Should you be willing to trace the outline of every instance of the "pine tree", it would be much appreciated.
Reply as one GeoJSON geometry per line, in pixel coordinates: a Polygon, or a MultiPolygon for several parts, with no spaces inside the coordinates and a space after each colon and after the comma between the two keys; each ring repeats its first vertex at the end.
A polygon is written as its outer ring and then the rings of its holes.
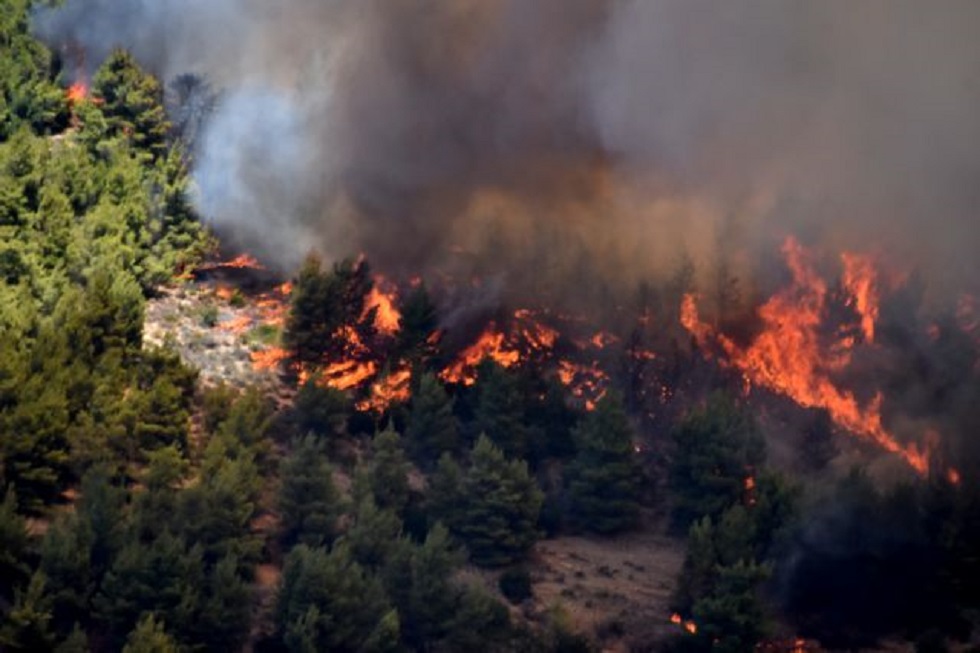
{"type": "Polygon", "coordinates": [[[366,298],[373,286],[369,267],[366,262],[345,260],[335,264],[331,272],[324,272],[319,258],[311,254],[303,263],[293,290],[292,303],[283,334],[284,346],[291,351],[295,362],[301,365],[316,365],[325,361],[347,359],[359,352],[351,350],[351,339],[342,331],[352,329],[362,342],[368,342],[374,337],[373,312],[365,310],[366,298]]]}
{"type": "Polygon", "coordinates": [[[234,458],[227,454],[219,454],[227,448],[210,446],[203,463],[199,482],[180,493],[179,513],[181,520],[179,531],[187,540],[201,547],[205,561],[210,565],[230,555],[246,563],[254,562],[258,556],[261,544],[249,527],[250,521],[255,514],[258,477],[255,465],[250,457],[234,458]],[[217,460],[209,461],[212,456],[217,460]]]}
{"type": "Polygon", "coordinates": [[[376,435],[372,443],[373,455],[369,472],[370,485],[375,501],[380,508],[392,510],[395,514],[402,515],[409,498],[408,474],[410,466],[406,459],[398,433],[390,428],[376,435]]]}
{"type": "Polygon", "coordinates": [[[88,522],[75,512],[55,519],[41,541],[39,570],[47,577],[47,589],[52,601],[53,621],[58,627],[89,619],[91,610],[90,600],[100,579],[93,568],[91,556],[94,542],[94,536],[88,522]]]}
{"type": "Polygon", "coordinates": [[[505,644],[510,634],[510,621],[508,609],[484,589],[476,586],[469,586],[461,594],[458,607],[448,627],[449,631],[445,639],[448,649],[461,651],[506,649],[505,644]]]}
{"type": "Polygon", "coordinates": [[[395,547],[401,534],[402,523],[396,514],[390,509],[378,508],[371,496],[366,496],[358,503],[353,522],[344,534],[343,539],[355,560],[366,569],[377,570],[383,566],[395,547]]]}
{"type": "Polygon", "coordinates": [[[6,651],[22,651],[29,652],[51,650],[55,640],[51,625],[52,615],[50,598],[45,591],[46,580],[42,572],[34,572],[26,589],[16,591],[14,603],[0,627],[0,646],[6,651]]]}
{"type": "Polygon", "coordinates": [[[453,574],[463,561],[461,553],[453,547],[448,530],[440,524],[435,524],[420,547],[407,543],[406,568],[404,576],[394,576],[395,564],[389,567],[387,576],[389,593],[402,615],[403,636],[409,645],[418,648],[438,641],[447,635],[451,618],[458,606],[460,591],[453,581],[453,574]]]}
{"type": "Polygon", "coordinates": [[[0,122],[0,143],[8,139],[16,130],[26,125],[41,135],[65,128],[68,118],[67,104],[62,91],[53,83],[54,59],[49,49],[31,35],[31,12],[35,4],[28,0],[8,0],[0,17],[0,122]]]}
{"type": "Polygon", "coordinates": [[[369,643],[387,640],[391,635],[392,622],[382,586],[376,579],[370,576],[352,559],[346,546],[337,546],[330,552],[300,544],[287,556],[283,569],[282,584],[277,607],[277,622],[288,649],[294,651],[322,650],[339,651],[362,651],[369,643]]]}
{"type": "Polygon", "coordinates": [[[75,623],[73,628],[67,637],[54,649],[54,653],[89,653],[90,649],[89,645],[88,636],[78,623],[75,623]]]}
{"type": "Polygon", "coordinates": [[[67,477],[69,456],[66,438],[69,416],[65,388],[41,375],[35,375],[28,378],[18,390],[13,408],[0,414],[0,461],[3,478],[13,483],[18,494],[18,502],[25,510],[35,512],[55,499],[67,477]]]}
{"type": "Polygon", "coordinates": [[[525,407],[518,380],[514,375],[492,361],[488,360],[480,365],[477,403],[475,410],[475,427],[478,432],[485,435],[508,456],[514,458],[525,458],[528,450],[528,435],[525,423],[525,407]]]}
{"type": "Polygon", "coordinates": [[[724,394],[716,393],[709,398],[705,407],[694,411],[682,420],[674,432],[675,453],[670,472],[670,483],[676,496],[673,517],[676,526],[685,528],[693,521],[707,515],[717,518],[729,506],[739,501],[742,496],[745,480],[765,459],[765,443],[758,431],[751,414],[724,394]]]}
{"type": "Polygon", "coordinates": [[[672,603],[673,610],[686,615],[691,614],[694,604],[709,593],[714,584],[717,574],[718,557],[715,542],[714,526],[710,516],[706,516],[691,525],[688,536],[686,555],[672,603]]]}
{"type": "Polygon", "coordinates": [[[456,419],[453,413],[453,402],[435,375],[428,373],[421,376],[418,389],[412,398],[411,409],[405,432],[413,457],[423,468],[428,468],[444,453],[455,453],[458,448],[458,432],[456,419]]]}
{"type": "Polygon", "coordinates": [[[282,461],[280,476],[282,485],[279,500],[283,541],[288,545],[300,542],[314,546],[329,544],[337,534],[337,520],[341,512],[341,499],[332,479],[332,468],[320,444],[310,435],[295,442],[292,453],[282,461]]]}
{"type": "Polygon", "coordinates": [[[326,282],[320,258],[311,253],[304,261],[298,273],[291,297],[291,304],[283,334],[283,342],[285,347],[290,350],[295,361],[300,364],[316,364],[322,360],[324,343],[328,342],[338,326],[336,314],[337,308],[328,303],[330,299],[326,293],[326,282]]]}
{"type": "Polygon", "coordinates": [[[323,387],[311,378],[299,388],[294,403],[293,412],[298,432],[302,434],[312,434],[330,441],[334,441],[346,433],[351,401],[346,393],[331,387],[323,387]]]}
{"type": "Polygon", "coordinates": [[[698,627],[697,638],[705,644],[705,649],[725,653],[739,653],[752,650],[768,631],[763,608],[757,593],[760,583],[771,575],[768,567],[750,562],[739,562],[734,565],[720,568],[718,578],[711,593],[694,605],[694,617],[698,627]]]}
{"type": "Polygon", "coordinates": [[[166,631],[163,623],[157,621],[152,614],[146,614],[137,624],[127,637],[125,645],[122,649],[123,653],[176,653],[180,650],[176,642],[166,631]]]}
{"type": "Polygon", "coordinates": [[[199,609],[204,581],[203,563],[200,549],[196,547],[188,549],[181,539],[166,532],[148,545],[134,540],[127,543],[114,560],[93,601],[95,617],[103,624],[110,640],[121,643],[145,612],[154,612],[173,624],[193,624],[193,616],[199,609]]]}
{"type": "Polygon", "coordinates": [[[466,545],[474,563],[484,566],[498,566],[511,563],[522,558],[537,539],[536,525],[544,496],[528,472],[526,463],[522,461],[508,461],[486,436],[481,436],[472,451],[470,467],[463,478],[460,494],[461,504],[458,518],[451,520],[453,531],[466,545]]]}
{"type": "Polygon", "coordinates": [[[430,524],[441,522],[450,528],[455,528],[460,521],[463,502],[463,471],[450,454],[445,453],[440,458],[434,472],[430,475],[426,497],[426,506],[430,524]]]}
{"type": "Polygon", "coordinates": [[[604,534],[609,534],[627,529],[636,524],[639,510],[640,469],[636,461],[633,446],[633,432],[618,395],[610,394],[601,400],[595,410],[587,415],[573,432],[577,453],[567,472],[567,485],[571,501],[572,519],[579,527],[604,534]]]}
{"type": "Polygon", "coordinates": [[[436,331],[438,324],[437,310],[428,293],[424,284],[419,284],[407,295],[401,305],[401,320],[396,351],[398,355],[408,361],[415,370],[423,367],[425,362],[435,355],[436,346],[432,342],[432,336],[436,331]]]}
{"type": "MultiPolygon", "coordinates": [[[[197,622],[191,633],[193,641],[209,651],[239,651],[249,631],[251,597],[249,587],[239,574],[240,561],[231,554],[219,561],[209,573],[206,584],[207,590],[201,601],[197,622]]],[[[190,630],[179,624],[180,630],[190,630]]]]}
{"type": "Polygon", "coordinates": [[[0,600],[9,600],[13,598],[11,592],[22,584],[30,576],[30,568],[27,558],[30,548],[30,543],[25,519],[18,514],[17,509],[16,496],[12,487],[8,487],[3,501],[0,505],[0,578],[4,579],[3,585],[0,589],[0,600]]]}
{"type": "Polygon", "coordinates": [[[179,505],[178,492],[178,485],[187,474],[189,465],[174,444],[148,453],[149,464],[144,474],[145,491],[136,494],[134,501],[133,521],[139,536],[146,540],[152,539],[168,528],[172,530],[177,527],[176,520],[179,505]]]}
{"type": "Polygon", "coordinates": [[[124,50],[118,49],[113,51],[92,77],[92,94],[100,101],[101,111],[106,118],[111,135],[124,137],[132,142],[135,147],[150,154],[155,159],[166,151],[166,141],[170,126],[163,107],[163,90],[157,79],[142,70],[132,55],[124,50]]]}

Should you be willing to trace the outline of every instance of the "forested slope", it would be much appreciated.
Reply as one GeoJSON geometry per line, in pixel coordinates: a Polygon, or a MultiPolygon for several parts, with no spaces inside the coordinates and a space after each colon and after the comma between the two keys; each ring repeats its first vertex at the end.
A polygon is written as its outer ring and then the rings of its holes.
{"type": "MultiPolygon", "coordinates": [[[[678,321],[679,303],[695,276],[686,258],[664,287],[641,287],[636,319],[624,332],[566,348],[575,354],[608,346],[609,374],[593,361],[518,365],[500,350],[505,334],[487,328],[493,350],[445,343],[441,307],[421,280],[402,283],[395,330],[379,319],[378,280],[362,257],[327,263],[311,254],[291,279],[277,278],[260,293],[234,291],[222,296],[202,280],[218,247],[191,204],[193,160],[181,103],[207,83],[186,75],[164,85],[124,51],[114,51],[87,80],[31,35],[29,0],[0,0],[0,520],[0,651],[591,651],[804,651],[873,645],[883,639],[918,640],[919,651],[946,651],[947,639],[968,641],[976,623],[980,506],[975,480],[939,474],[885,485],[842,460],[839,435],[827,412],[793,405],[784,424],[771,394],[753,404],[741,376],[704,356],[678,321]],[[215,343],[200,335],[220,326],[223,307],[258,333],[226,336],[222,348],[248,347],[261,337],[264,386],[249,386],[256,374],[221,384],[221,373],[191,368],[224,355],[188,356],[215,343]],[[789,431],[799,450],[777,463],[763,431],[768,427],[789,431]],[[145,316],[153,304],[152,343],[144,342],[145,316]],[[265,324],[270,296],[285,309],[265,324]],[[371,373],[345,386],[342,376],[365,369],[371,373]],[[179,344],[167,329],[189,327],[179,344]]],[[[559,338],[519,309],[506,319],[531,333],[530,344],[559,338]]],[[[949,365],[964,386],[980,388],[977,367],[949,365]]],[[[971,345],[937,339],[959,361],[971,345]]],[[[723,274],[723,294],[738,288],[723,274]]]]}

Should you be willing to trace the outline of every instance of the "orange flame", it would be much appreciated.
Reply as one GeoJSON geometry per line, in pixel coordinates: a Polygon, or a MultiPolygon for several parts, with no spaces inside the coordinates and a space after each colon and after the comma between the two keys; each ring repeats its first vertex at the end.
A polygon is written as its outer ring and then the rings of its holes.
{"type": "Polygon", "coordinates": [[[514,317],[518,320],[524,323],[520,329],[520,333],[523,338],[531,349],[540,351],[552,349],[557,341],[559,336],[558,331],[539,322],[534,319],[532,312],[526,309],[521,309],[515,312],[514,317]]]}
{"type": "Polygon", "coordinates": [[[89,90],[87,84],[81,81],[79,81],[70,85],[66,92],[66,96],[69,103],[73,105],[81,102],[88,98],[89,90]]]}
{"type": "Polygon", "coordinates": [[[232,319],[218,324],[218,327],[222,330],[237,334],[245,333],[251,326],[253,321],[251,317],[247,315],[239,315],[232,319]]]}
{"type": "Polygon", "coordinates": [[[377,373],[377,365],[372,361],[361,362],[349,360],[327,365],[322,371],[321,382],[330,387],[340,390],[346,390],[358,387],[377,373]]]}
{"type": "Polygon", "coordinates": [[[599,331],[590,338],[591,345],[598,349],[603,349],[619,340],[616,336],[604,331],[599,331]]]}
{"type": "Polygon", "coordinates": [[[371,410],[378,413],[383,413],[393,404],[407,401],[411,398],[410,390],[411,370],[405,367],[390,374],[371,386],[370,396],[356,405],[358,409],[364,411],[371,410]]]}
{"type": "Polygon", "coordinates": [[[285,349],[275,347],[263,350],[253,351],[250,355],[253,365],[256,370],[262,370],[269,371],[278,369],[282,362],[288,358],[289,354],[285,349]]]}
{"type": "Polygon", "coordinates": [[[222,269],[247,269],[264,270],[265,268],[260,262],[249,254],[243,253],[230,260],[226,261],[213,262],[201,264],[197,269],[199,271],[206,271],[222,269]]]}
{"type": "Polygon", "coordinates": [[[860,254],[844,253],[840,256],[843,264],[843,275],[842,282],[850,296],[847,303],[858,313],[861,323],[861,329],[866,341],[870,343],[874,341],[875,326],[879,313],[876,271],[871,258],[860,254]]]}
{"type": "Polygon", "coordinates": [[[264,266],[259,263],[255,258],[248,254],[243,253],[231,260],[219,264],[219,266],[229,268],[239,268],[264,269],[264,266]]]}
{"type": "Polygon", "coordinates": [[[607,389],[608,375],[600,369],[598,363],[594,361],[589,365],[580,365],[564,359],[558,362],[558,378],[569,390],[573,396],[583,401],[585,408],[590,411],[595,409],[596,403],[605,396],[607,389]]]}
{"type": "MultiPolygon", "coordinates": [[[[782,249],[793,278],[793,284],[773,297],[758,310],[764,327],[748,347],[744,348],[700,320],[695,299],[691,294],[684,297],[681,307],[681,323],[702,347],[715,340],[726,356],[729,364],[740,370],[748,383],[760,385],[791,398],[803,407],[826,408],[836,423],[845,429],[901,457],[920,474],[925,474],[929,466],[928,453],[913,444],[901,445],[882,425],[880,393],[863,409],[852,393],[836,388],[826,372],[848,364],[851,341],[844,339],[829,351],[821,346],[818,335],[824,312],[827,287],[808,261],[807,253],[795,239],[788,238],[782,249]]],[[[856,308],[864,320],[873,318],[876,314],[869,289],[865,300],[856,300],[856,308]]],[[[864,328],[866,337],[874,334],[873,321],[864,328]]],[[[852,263],[852,271],[859,279],[862,266],[852,263]]]]}
{"type": "Polygon", "coordinates": [[[459,356],[457,360],[442,372],[440,376],[443,380],[452,383],[459,383],[469,386],[476,382],[475,369],[485,358],[490,358],[503,367],[508,368],[516,364],[520,359],[520,352],[505,347],[505,338],[504,334],[496,330],[496,325],[491,322],[475,343],[466,348],[459,356]]]}
{"type": "Polygon", "coordinates": [[[396,306],[396,292],[392,289],[381,290],[389,285],[379,276],[366,299],[365,306],[365,311],[377,309],[374,325],[380,333],[391,336],[400,331],[401,315],[396,306]]]}

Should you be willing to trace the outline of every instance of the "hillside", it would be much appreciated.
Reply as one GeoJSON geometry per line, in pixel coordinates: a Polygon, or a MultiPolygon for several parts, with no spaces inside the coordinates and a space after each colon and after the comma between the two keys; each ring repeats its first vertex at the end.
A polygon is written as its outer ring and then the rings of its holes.
{"type": "MultiPolygon", "coordinates": [[[[751,21],[757,9],[689,16],[686,3],[596,3],[589,0],[436,4],[423,13],[399,3],[283,3],[273,11],[226,12],[239,5],[78,0],[0,2],[0,651],[513,652],[812,653],[837,650],[974,651],[980,644],[980,446],[980,320],[968,224],[923,233],[909,215],[940,198],[952,213],[968,193],[972,156],[917,94],[926,60],[905,75],[877,77],[895,62],[850,39],[884,8],[841,17],[823,6],[809,9],[832,25],[856,25],[840,37],[864,73],[842,66],[828,36],[751,21]],[[649,44],[643,27],[690,53],[681,33],[732,37],[746,22],[755,40],[788,55],[767,67],[761,52],[741,53],[772,124],[807,137],[785,150],[742,129],[753,122],[735,87],[658,70],[671,93],[612,103],[649,44]],[[679,111],[658,138],[625,138],[663,120],[663,101],[693,91],[708,113],[679,111]],[[893,237],[870,243],[859,234],[887,231],[875,219],[841,220],[843,208],[895,212],[893,237]],[[826,84],[838,91],[832,112],[794,122],[826,84]],[[868,88],[911,103],[867,120],[868,88]],[[811,80],[803,101],[773,108],[773,85],[797,89],[797,74],[811,80]],[[950,253],[942,267],[901,248],[909,237],[924,251],[950,253]],[[651,7],[686,20],[649,23],[651,7]],[[738,183],[748,169],[759,171],[762,186],[738,183]],[[737,139],[723,97],[734,100],[737,139]],[[701,148],[694,131],[722,139],[701,148]],[[758,149],[780,156],[762,166],[758,149]]],[[[936,98],[967,93],[934,75],[936,98]]],[[[933,37],[906,29],[913,57],[933,37]]],[[[970,53],[972,40],[950,28],[950,41],[970,53]]],[[[951,79],[966,64],[945,54],[951,79]]],[[[797,9],[770,9],[797,26],[797,9]]],[[[740,53],[742,39],[719,39],[740,53]]]]}

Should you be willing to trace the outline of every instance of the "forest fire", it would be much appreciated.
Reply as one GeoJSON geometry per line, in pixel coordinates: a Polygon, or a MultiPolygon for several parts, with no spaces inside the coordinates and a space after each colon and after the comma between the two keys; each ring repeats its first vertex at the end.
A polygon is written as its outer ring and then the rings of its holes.
{"type": "Polygon", "coordinates": [[[364,411],[373,411],[377,413],[382,413],[395,403],[408,401],[411,396],[410,384],[411,378],[411,370],[406,367],[389,374],[371,386],[369,397],[357,403],[357,409],[364,411]]]}
{"type": "Polygon", "coordinates": [[[609,377],[599,366],[595,361],[588,365],[579,364],[564,359],[559,361],[558,372],[558,378],[570,391],[573,396],[583,401],[587,410],[592,410],[597,402],[605,395],[609,377]]]}
{"type": "Polygon", "coordinates": [[[89,91],[87,84],[81,81],[77,81],[69,86],[66,92],[66,98],[71,105],[74,105],[88,99],[89,91]]]}
{"type": "MultiPolygon", "coordinates": [[[[829,373],[843,369],[850,363],[853,338],[840,335],[828,345],[821,342],[820,331],[826,316],[828,287],[826,282],[815,272],[808,253],[795,239],[788,238],[783,246],[785,261],[792,275],[792,284],[772,297],[757,310],[763,327],[748,346],[741,346],[700,319],[695,298],[692,294],[684,297],[681,309],[681,322],[705,352],[720,348],[723,355],[721,363],[739,370],[748,384],[758,385],[789,397],[802,406],[825,409],[839,426],[889,452],[897,454],[922,476],[929,470],[929,451],[912,444],[900,444],[884,426],[881,411],[882,396],[878,394],[863,408],[853,393],[837,387],[829,373]]],[[[843,255],[844,287],[849,296],[849,303],[859,315],[861,330],[867,342],[872,342],[878,309],[874,269],[869,259],[853,255],[843,255]]]]}
{"type": "MultiPolygon", "coordinates": [[[[521,365],[534,365],[542,369],[552,369],[558,379],[587,410],[592,410],[605,393],[609,377],[600,367],[598,361],[580,362],[558,357],[557,350],[564,336],[559,329],[544,323],[534,311],[527,309],[518,309],[512,313],[512,320],[505,330],[500,330],[495,322],[491,322],[474,342],[463,350],[457,357],[439,376],[445,381],[469,386],[475,384],[479,363],[488,358],[506,369],[521,365]]],[[[587,340],[567,340],[580,352],[590,347],[600,349],[617,340],[612,335],[601,332],[587,340]]]]}
{"type": "Polygon", "coordinates": [[[520,359],[520,354],[517,350],[509,348],[505,343],[505,335],[496,329],[496,324],[491,322],[480,336],[477,341],[462,351],[455,362],[445,369],[440,376],[446,382],[471,385],[476,382],[475,368],[486,358],[490,358],[503,367],[508,368],[516,364],[520,359]]]}
{"type": "Polygon", "coordinates": [[[396,334],[400,330],[401,315],[396,306],[397,294],[387,281],[381,277],[377,277],[374,285],[366,298],[365,307],[366,311],[376,310],[374,324],[379,333],[389,336],[396,334]]]}
{"type": "Polygon", "coordinates": [[[360,362],[352,360],[347,360],[328,365],[321,370],[320,377],[324,385],[340,390],[347,390],[359,387],[377,374],[377,364],[372,361],[360,362]]]}

